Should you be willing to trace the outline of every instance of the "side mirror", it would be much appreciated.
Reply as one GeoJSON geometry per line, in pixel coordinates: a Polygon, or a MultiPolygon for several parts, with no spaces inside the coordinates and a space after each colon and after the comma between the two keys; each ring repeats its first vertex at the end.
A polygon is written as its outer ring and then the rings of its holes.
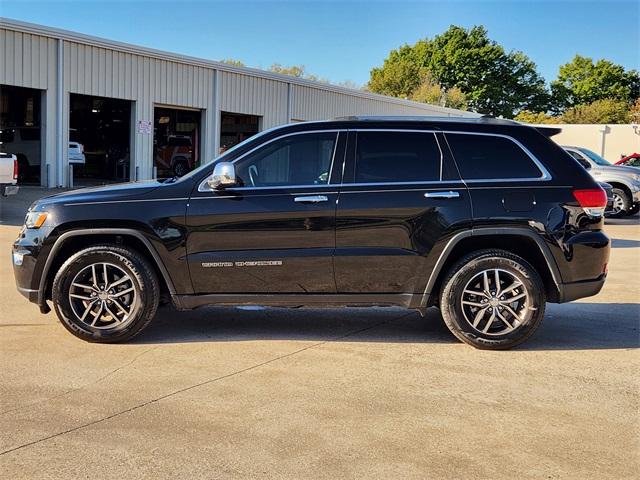
{"type": "Polygon", "coordinates": [[[236,185],[236,181],[235,168],[233,164],[229,162],[221,162],[215,165],[214,170],[211,176],[207,181],[209,187],[215,190],[236,185]]]}

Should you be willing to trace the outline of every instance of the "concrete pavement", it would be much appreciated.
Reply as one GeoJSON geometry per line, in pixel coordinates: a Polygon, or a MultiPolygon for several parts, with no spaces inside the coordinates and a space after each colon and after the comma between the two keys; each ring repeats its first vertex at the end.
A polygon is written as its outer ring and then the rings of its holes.
{"type": "Polygon", "coordinates": [[[129,344],[99,345],[82,342],[66,332],[53,314],[42,315],[15,291],[8,249],[19,227],[0,224],[0,375],[0,475],[4,478],[395,478],[636,478],[640,463],[639,358],[640,334],[640,226],[637,218],[608,222],[607,233],[614,239],[609,278],[600,295],[571,304],[551,305],[540,329],[525,345],[508,352],[477,351],[456,341],[434,310],[425,318],[403,309],[253,310],[214,307],[183,313],[164,306],[148,330],[129,344]]]}

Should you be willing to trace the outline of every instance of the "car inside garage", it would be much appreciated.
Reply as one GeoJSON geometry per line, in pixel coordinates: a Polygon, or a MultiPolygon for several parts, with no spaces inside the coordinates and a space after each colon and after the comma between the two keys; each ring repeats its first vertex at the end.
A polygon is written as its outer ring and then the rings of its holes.
{"type": "Polygon", "coordinates": [[[154,173],[156,178],[167,178],[175,176],[182,176],[200,165],[201,110],[195,110],[160,107],[155,107],[154,112],[154,173]]]}
{"type": "Polygon", "coordinates": [[[131,120],[131,102],[126,100],[75,94],[70,94],[69,140],[69,164],[73,167],[74,185],[86,185],[126,181],[130,180],[131,120]]]}
{"type": "Polygon", "coordinates": [[[13,154],[18,158],[18,183],[40,183],[42,150],[41,133],[41,101],[43,93],[41,90],[11,86],[0,85],[0,151],[13,154]]]}

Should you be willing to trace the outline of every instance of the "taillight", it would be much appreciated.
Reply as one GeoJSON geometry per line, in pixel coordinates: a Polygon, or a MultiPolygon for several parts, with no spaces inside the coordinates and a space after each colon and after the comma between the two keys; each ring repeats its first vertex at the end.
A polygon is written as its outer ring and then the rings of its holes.
{"type": "Polygon", "coordinates": [[[19,168],[17,159],[14,159],[13,166],[13,179],[16,180],[18,179],[19,173],[19,168]]]}
{"type": "Polygon", "coordinates": [[[607,197],[605,191],[600,187],[592,189],[582,189],[573,191],[574,196],[580,205],[588,215],[595,217],[599,217],[603,216],[607,202],[607,197]]]}

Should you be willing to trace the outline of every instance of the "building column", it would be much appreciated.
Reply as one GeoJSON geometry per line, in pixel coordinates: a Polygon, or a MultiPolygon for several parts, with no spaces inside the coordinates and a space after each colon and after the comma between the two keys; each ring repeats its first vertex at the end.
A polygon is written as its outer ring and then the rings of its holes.
{"type": "Polygon", "coordinates": [[[213,83],[213,106],[212,110],[213,124],[213,153],[211,160],[217,158],[220,154],[221,115],[220,106],[220,93],[221,73],[218,69],[214,70],[213,83]]]}

